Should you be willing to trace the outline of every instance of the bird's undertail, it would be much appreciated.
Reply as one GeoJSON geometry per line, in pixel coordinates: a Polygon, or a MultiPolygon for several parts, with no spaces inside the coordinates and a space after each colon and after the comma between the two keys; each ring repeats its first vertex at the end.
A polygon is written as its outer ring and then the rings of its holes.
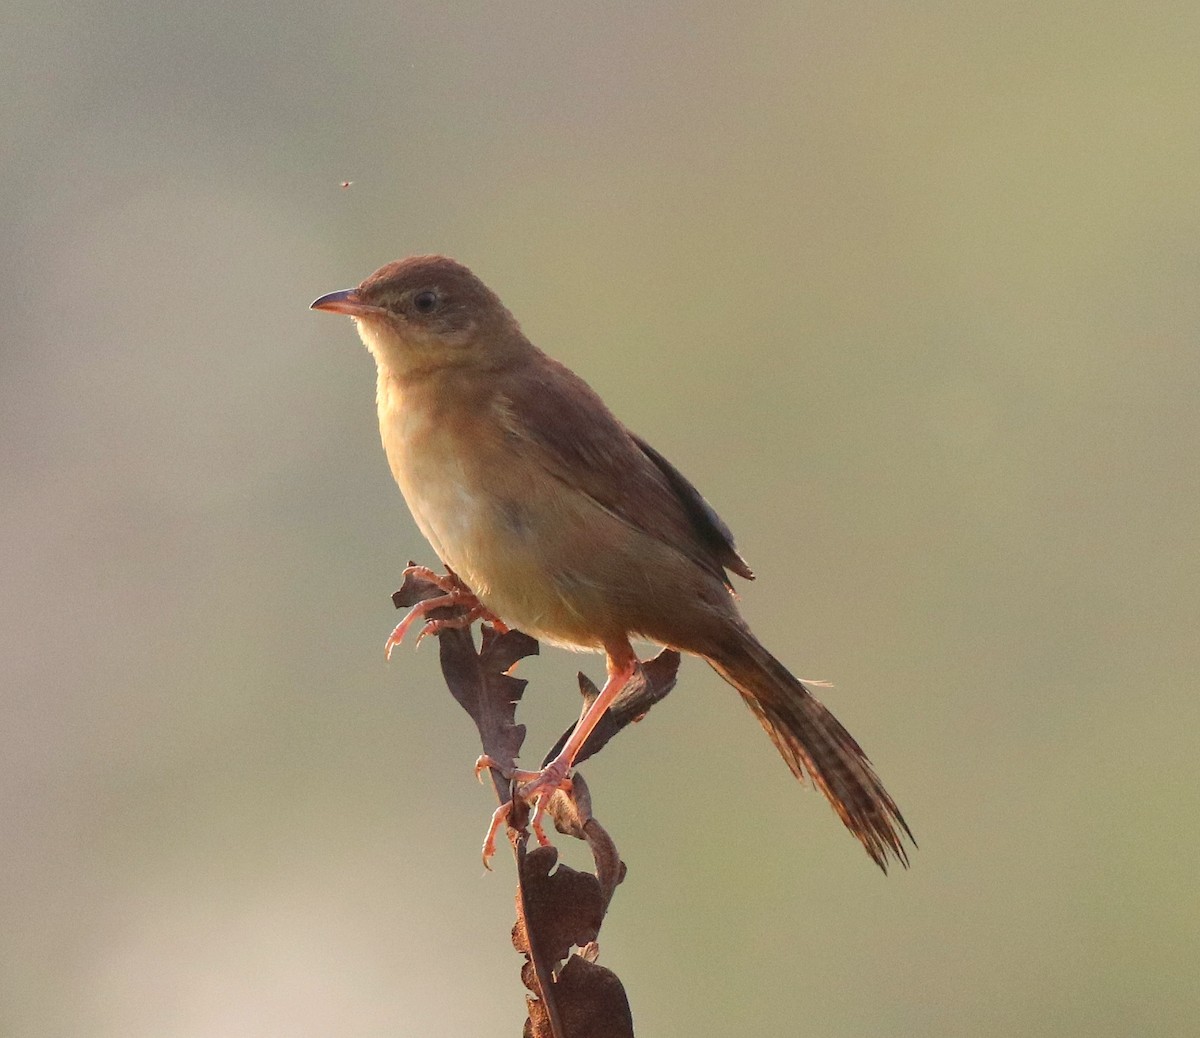
{"type": "Polygon", "coordinates": [[[905,835],[916,846],[909,828],[858,743],[825,706],[744,629],[733,646],[708,659],[710,663],[740,694],[772,739],[791,770],[800,779],[810,778],[828,799],[848,829],[860,840],[870,856],[886,873],[889,855],[906,867],[909,861],[902,839],[905,835]]]}

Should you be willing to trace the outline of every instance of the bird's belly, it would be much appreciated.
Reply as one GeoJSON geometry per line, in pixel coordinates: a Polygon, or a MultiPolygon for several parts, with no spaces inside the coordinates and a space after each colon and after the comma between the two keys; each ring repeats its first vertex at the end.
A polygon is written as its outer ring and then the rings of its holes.
{"type": "Polygon", "coordinates": [[[393,465],[394,474],[416,523],[442,561],[459,575],[486,607],[507,623],[547,642],[585,649],[600,648],[609,632],[605,597],[593,576],[557,564],[553,561],[579,557],[577,548],[564,553],[565,541],[577,540],[582,532],[577,516],[562,514],[553,498],[547,502],[530,483],[496,478],[497,469],[462,463],[463,455],[438,457],[435,450],[393,465]]]}
{"type": "Polygon", "coordinates": [[[487,608],[509,624],[545,641],[580,648],[599,648],[604,636],[603,596],[588,593],[588,582],[575,573],[562,571],[550,561],[556,556],[549,541],[557,539],[552,531],[548,537],[528,523],[521,507],[459,486],[448,490],[445,486],[431,495],[419,494],[413,511],[419,525],[444,562],[460,576],[487,608]]]}

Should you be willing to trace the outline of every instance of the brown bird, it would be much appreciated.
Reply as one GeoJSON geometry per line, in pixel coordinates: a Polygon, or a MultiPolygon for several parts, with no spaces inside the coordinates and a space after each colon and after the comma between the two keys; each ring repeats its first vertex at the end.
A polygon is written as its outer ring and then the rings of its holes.
{"type": "MultiPolygon", "coordinates": [[[[589,732],[639,666],[630,639],[641,638],[702,657],[740,693],[798,779],[811,778],[876,863],[886,871],[889,855],[907,866],[902,836],[912,833],[858,744],[827,708],[761,645],[739,614],[728,574],[754,578],[728,528],[690,482],[657,451],[625,427],[581,378],[531,344],[501,300],[463,265],[442,256],[415,256],[383,266],[356,288],[321,296],[311,308],[350,315],[377,365],[377,404],[382,439],[390,467],[419,528],[452,575],[443,584],[447,594],[422,605],[464,604],[469,618],[495,619],[550,643],[605,653],[608,680],[560,753],[542,772],[521,773],[520,796],[539,805],[564,783],[589,732]]],[[[425,608],[419,607],[388,639],[389,651],[425,608]]]]}

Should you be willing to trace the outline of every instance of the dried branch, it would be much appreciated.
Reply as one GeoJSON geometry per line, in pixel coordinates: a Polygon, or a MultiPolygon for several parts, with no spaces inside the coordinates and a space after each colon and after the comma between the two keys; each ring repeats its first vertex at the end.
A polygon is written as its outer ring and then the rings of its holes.
{"type": "MultiPolygon", "coordinates": [[[[538,642],[518,630],[499,634],[485,623],[478,652],[468,627],[438,630],[441,666],[450,692],[475,722],[485,754],[498,764],[490,772],[500,804],[510,803],[507,833],[518,868],[517,919],[512,935],[513,944],[526,958],[521,980],[529,990],[524,1038],[632,1038],[632,1017],[624,989],[615,973],[598,964],[598,934],[608,906],[626,871],[612,839],[592,814],[590,793],[581,773],[574,772],[571,790],[555,792],[546,809],[559,833],[586,841],[595,863],[595,873],[581,872],[558,862],[558,851],[551,845],[528,850],[528,811],[503,773],[514,766],[525,736],[525,727],[516,722],[516,709],[527,683],[510,673],[523,658],[538,653],[538,642]]],[[[621,730],[642,717],[674,687],[680,659],[678,652],[666,650],[642,665],[641,673],[620,695],[584,745],[575,763],[595,755],[621,730]]],[[[402,587],[392,597],[397,608],[406,608],[444,593],[436,584],[409,572],[402,587]]],[[[599,693],[594,684],[580,673],[580,691],[586,705],[599,693]]],[[[463,614],[463,606],[431,610],[430,619],[452,619],[463,614]]],[[[542,762],[551,760],[571,734],[569,727],[542,762]]]]}

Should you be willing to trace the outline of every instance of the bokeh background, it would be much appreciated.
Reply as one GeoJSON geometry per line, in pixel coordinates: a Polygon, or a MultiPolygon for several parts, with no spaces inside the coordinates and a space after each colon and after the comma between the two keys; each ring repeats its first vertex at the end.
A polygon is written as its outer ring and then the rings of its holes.
{"type": "MultiPolygon", "coordinates": [[[[1200,783],[1196,780],[1200,337],[1200,11],[1194,2],[856,3],[298,3],[14,2],[0,11],[2,350],[0,533],[0,1032],[15,1037],[517,1035],[524,1009],[510,945],[512,863],[484,878],[477,851],[492,801],[471,777],[475,733],[442,687],[431,646],[383,662],[392,591],[408,557],[432,562],[389,479],[375,426],[372,365],[348,321],[308,312],[307,303],[408,252],[445,251],[470,264],[503,296],[535,341],[583,374],[622,417],[689,473],[732,526],[760,580],[744,589],[745,612],[766,643],[805,676],[836,681],[825,698],[867,747],[922,842],[910,872],[881,877],[816,793],[799,790],[735,695],[693,660],[673,697],[584,770],[630,870],[602,933],[602,959],[624,978],[642,1035],[1181,1036],[1200,1027],[1200,783]]],[[[574,668],[600,676],[600,660],[550,651],[526,667],[530,759],[574,716],[574,668]]]]}

